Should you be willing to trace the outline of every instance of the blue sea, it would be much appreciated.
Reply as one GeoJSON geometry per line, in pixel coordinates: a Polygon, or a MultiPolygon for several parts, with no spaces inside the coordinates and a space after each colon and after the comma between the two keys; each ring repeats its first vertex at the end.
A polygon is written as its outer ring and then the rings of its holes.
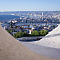
{"type": "Polygon", "coordinates": [[[1,22],[10,21],[8,20],[19,18],[19,16],[11,15],[0,15],[0,22],[1,22]]]}

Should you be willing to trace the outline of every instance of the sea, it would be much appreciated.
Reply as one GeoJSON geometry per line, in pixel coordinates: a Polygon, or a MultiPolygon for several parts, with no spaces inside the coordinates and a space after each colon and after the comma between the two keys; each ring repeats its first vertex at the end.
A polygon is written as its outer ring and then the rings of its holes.
{"type": "Polygon", "coordinates": [[[13,19],[19,18],[19,16],[11,15],[0,15],[0,22],[5,22],[10,20],[13,19]]]}

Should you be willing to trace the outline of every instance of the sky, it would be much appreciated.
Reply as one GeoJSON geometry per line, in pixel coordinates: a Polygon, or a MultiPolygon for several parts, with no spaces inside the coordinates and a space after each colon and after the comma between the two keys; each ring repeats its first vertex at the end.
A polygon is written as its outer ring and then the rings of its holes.
{"type": "Polygon", "coordinates": [[[0,11],[60,11],[60,0],[0,0],[0,11]]]}

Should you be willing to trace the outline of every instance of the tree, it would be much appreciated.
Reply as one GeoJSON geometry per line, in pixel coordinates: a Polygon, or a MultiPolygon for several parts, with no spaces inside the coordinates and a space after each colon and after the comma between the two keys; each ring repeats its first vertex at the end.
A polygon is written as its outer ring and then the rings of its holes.
{"type": "Polygon", "coordinates": [[[23,37],[28,37],[30,35],[28,33],[24,32],[23,33],[23,37]]]}
{"type": "Polygon", "coordinates": [[[31,34],[31,36],[39,36],[39,32],[35,30],[35,32],[34,30],[31,34]]]}
{"type": "Polygon", "coordinates": [[[30,35],[25,32],[18,32],[13,35],[15,38],[25,37],[28,37],[30,35]]]}
{"type": "Polygon", "coordinates": [[[46,36],[44,35],[48,34],[48,30],[40,30],[39,33],[40,36],[46,36]]]}
{"type": "Polygon", "coordinates": [[[23,37],[23,32],[18,32],[13,35],[16,39],[17,38],[23,37]]]}

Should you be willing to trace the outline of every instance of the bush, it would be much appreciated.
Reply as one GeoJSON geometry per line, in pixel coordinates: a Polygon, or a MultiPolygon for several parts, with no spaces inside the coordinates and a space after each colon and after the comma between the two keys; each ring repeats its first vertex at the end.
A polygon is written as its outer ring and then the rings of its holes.
{"type": "Polygon", "coordinates": [[[18,32],[13,35],[16,39],[17,38],[23,37],[23,32],[18,32]]]}
{"type": "Polygon", "coordinates": [[[35,30],[35,32],[34,30],[31,34],[31,36],[39,36],[39,32],[35,30]]]}
{"type": "Polygon", "coordinates": [[[48,30],[40,30],[39,32],[35,30],[36,31],[31,31],[33,32],[29,35],[28,33],[24,32],[18,32],[13,35],[15,38],[25,37],[32,36],[46,36],[44,35],[48,34],[48,30]]]}
{"type": "Polygon", "coordinates": [[[12,30],[7,30],[7,32],[11,34],[12,32],[12,30]]]}
{"type": "Polygon", "coordinates": [[[23,37],[28,37],[30,35],[25,32],[23,32],[23,37]]]}
{"type": "Polygon", "coordinates": [[[26,37],[28,37],[30,35],[25,32],[18,32],[12,36],[16,37],[14,38],[26,37]]]}
{"type": "Polygon", "coordinates": [[[48,30],[40,30],[39,33],[40,36],[46,36],[44,35],[48,34],[48,30]]]}

